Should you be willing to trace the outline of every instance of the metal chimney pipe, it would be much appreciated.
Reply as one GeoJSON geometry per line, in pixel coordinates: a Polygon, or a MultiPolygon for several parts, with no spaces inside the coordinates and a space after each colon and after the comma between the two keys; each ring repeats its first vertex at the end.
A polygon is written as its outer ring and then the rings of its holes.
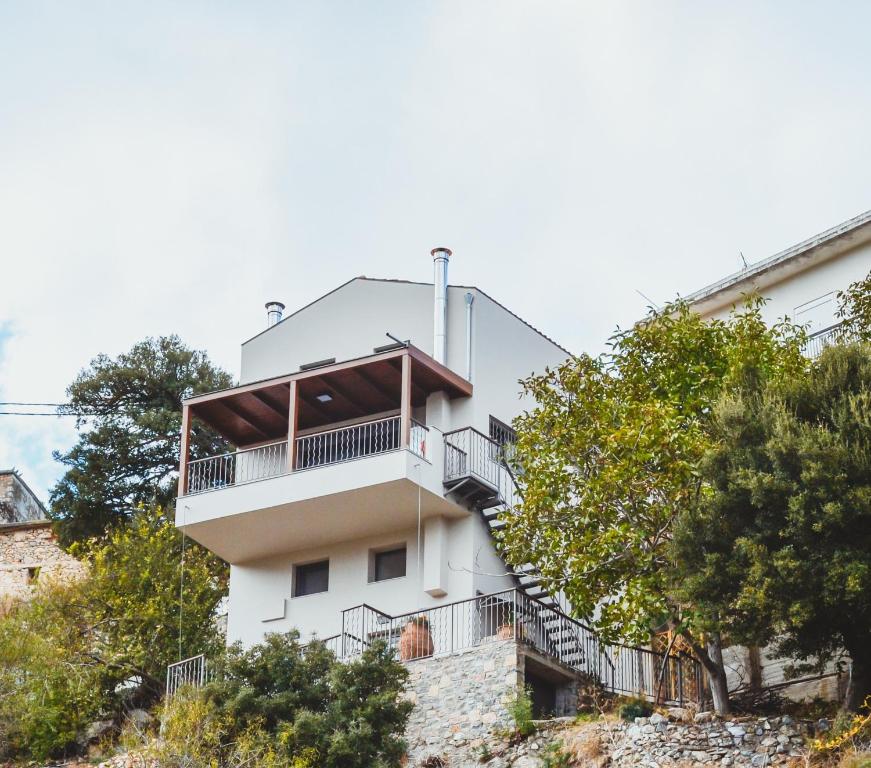
{"type": "Polygon", "coordinates": [[[472,307],[475,297],[470,291],[465,294],[466,316],[466,379],[471,382],[472,380],[472,307]]]}
{"type": "Polygon", "coordinates": [[[267,309],[267,327],[270,328],[280,322],[282,318],[283,310],[285,309],[285,305],[278,301],[270,301],[265,304],[265,308],[267,309]]]}
{"type": "Polygon", "coordinates": [[[434,336],[433,359],[446,366],[447,354],[447,280],[448,262],[452,252],[447,248],[439,247],[430,251],[434,261],[434,336]]]}

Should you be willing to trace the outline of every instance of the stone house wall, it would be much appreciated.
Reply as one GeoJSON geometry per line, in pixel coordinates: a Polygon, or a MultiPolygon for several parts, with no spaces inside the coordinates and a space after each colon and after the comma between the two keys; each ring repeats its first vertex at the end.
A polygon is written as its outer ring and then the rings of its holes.
{"type": "Polygon", "coordinates": [[[84,573],[84,566],[80,561],[63,551],[59,545],[48,521],[25,523],[0,523],[0,613],[6,611],[12,602],[19,599],[27,599],[38,584],[54,581],[67,581],[78,578],[84,573]]]}
{"type": "Polygon", "coordinates": [[[14,470],[1,470],[0,475],[0,523],[30,522],[45,519],[46,515],[44,507],[29,488],[14,470]]]}

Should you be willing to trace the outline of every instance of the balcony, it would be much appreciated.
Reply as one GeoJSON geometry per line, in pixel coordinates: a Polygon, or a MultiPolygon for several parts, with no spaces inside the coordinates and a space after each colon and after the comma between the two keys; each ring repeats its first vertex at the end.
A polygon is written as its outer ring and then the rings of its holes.
{"type": "Polygon", "coordinates": [[[355,361],[337,364],[326,362],[286,376],[191,398],[184,403],[177,523],[196,540],[230,562],[241,562],[286,551],[369,535],[416,524],[419,486],[421,515],[459,515],[459,508],[444,497],[441,468],[441,440],[433,445],[427,427],[413,415],[424,416],[427,398],[438,391],[453,399],[471,395],[472,385],[415,348],[401,346],[355,361]],[[233,448],[219,455],[191,458],[188,447],[192,430],[205,426],[222,435],[233,448]]]}
{"type": "Polygon", "coordinates": [[[821,354],[824,348],[841,340],[843,336],[842,323],[837,323],[808,335],[803,350],[803,354],[810,359],[815,359],[821,354]]]}

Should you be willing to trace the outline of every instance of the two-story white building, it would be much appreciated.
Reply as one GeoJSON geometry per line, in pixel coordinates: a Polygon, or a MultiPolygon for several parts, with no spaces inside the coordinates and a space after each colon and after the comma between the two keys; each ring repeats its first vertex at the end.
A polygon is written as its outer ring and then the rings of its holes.
{"type": "Polygon", "coordinates": [[[435,284],[356,278],[281,319],[282,304],[269,304],[270,327],[242,345],[241,382],[237,387],[192,398],[184,403],[184,441],[200,422],[220,432],[235,448],[226,455],[190,461],[184,448],[176,521],[188,535],[231,564],[228,640],[252,644],[268,633],[298,628],[303,636],[333,637],[343,632],[343,611],[363,603],[395,616],[517,586],[496,552],[489,528],[496,511],[510,500],[514,486],[499,447],[511,440],[510,422],[526,405],[519,395],[519,379],[565,360],[567,351],[477,288],[447,285],[448,249],[434,249],[435,284]]]}

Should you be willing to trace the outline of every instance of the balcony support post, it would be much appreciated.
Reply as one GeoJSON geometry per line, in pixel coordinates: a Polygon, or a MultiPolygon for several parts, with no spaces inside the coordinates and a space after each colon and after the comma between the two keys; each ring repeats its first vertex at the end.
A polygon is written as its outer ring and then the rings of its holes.
{"type": "Polygon", "coordinates": [[[408,448],[410,443],[412,396],[411,367],[411,356],[407,353],[402,356],[401,406],[401,415],[400,428],[401,432],[400,441],[401,448],[408,448]]]}
{"type": "Polygon", "coordinates": [[[298,396],[297,381],[292,379],[289,384],[288,425],[288,438],[287,451],[288,471],[293,472],[296,462],[296,436],[298,424],[298,396]]]}
{"type": "Polygon", "coordinates": [[[190,456],[190,407],[187,405],[183,405],[182,416],[180,457],[179,462],[179,475],[178,496],[182,496],[186,494],[188,489],[188,464],[190,456]]]}

